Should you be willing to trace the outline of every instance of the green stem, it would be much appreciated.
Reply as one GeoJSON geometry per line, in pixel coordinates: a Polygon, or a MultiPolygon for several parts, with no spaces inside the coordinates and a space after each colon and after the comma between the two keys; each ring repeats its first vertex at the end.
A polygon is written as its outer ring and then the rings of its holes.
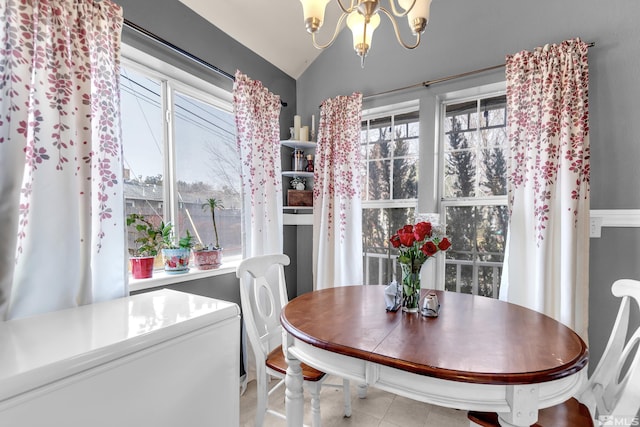
{"type": "Polygon", "coordinates": [[[213,207],[211,210],[215,236],[216,242],[216,248],[220,248],[219,243],[218,235],[215,217],[215,210],[213,207]]]}

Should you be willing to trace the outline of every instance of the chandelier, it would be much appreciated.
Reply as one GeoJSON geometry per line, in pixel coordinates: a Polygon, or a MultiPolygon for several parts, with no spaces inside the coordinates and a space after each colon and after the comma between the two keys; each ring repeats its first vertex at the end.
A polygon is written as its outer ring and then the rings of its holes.
{"type": "Polygon", "coordinates": [[[388,0],[390,8],[381,7],[379,0],[350,0],[349,6],[345,7],[341,0],[336,0],[342,11],[341,15],[336,24],[333,36],[326,44],[319,44],[316,39],[316,34],[323,24],[326,5],[332,0],[300,0],[303,6],[304,20],[307,31],[311,34],[313,45],[319,49],[324,49],[333,44],[339,32],[342,22],[346,19],[346,24],[352,32],[354,49],[361,58],[361,63],[364,68],[364,59],[371,47],[373,33],[380,23],[380,14],[386,15],[392,23],[397,41],[406,49],[413,49],[419,45],[421,35],[424,31],[429,18],[431,0],[397,0],[399,6],[395,5],[396,0],[388,0]],[[412,43],[406,43],[401,37],[396,19],[405,17],[416,40],[412,43]]]}

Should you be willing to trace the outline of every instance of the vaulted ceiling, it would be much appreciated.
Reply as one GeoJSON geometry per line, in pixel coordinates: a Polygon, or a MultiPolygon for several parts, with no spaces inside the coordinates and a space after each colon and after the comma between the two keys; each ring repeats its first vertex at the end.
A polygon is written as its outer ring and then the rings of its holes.
{"type": "MultiPolygon", "coordinates": [[[[179,0],[184,4],[236,40],[295,79],[299,77],[321,52],[312,45],[311,37],[306,31],[303,19],[302,4],[297,0],[215,0],[179,0]]],[[[335,2],[329,2],[325,17],[325,24],[318,37],[321,42],[330,39],[341,11],[335,2]]]]}

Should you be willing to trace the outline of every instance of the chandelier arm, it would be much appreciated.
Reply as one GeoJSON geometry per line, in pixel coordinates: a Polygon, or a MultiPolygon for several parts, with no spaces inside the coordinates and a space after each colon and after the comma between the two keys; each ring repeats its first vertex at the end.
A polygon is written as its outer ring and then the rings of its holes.
{"type": "Polygon", "coordinates": [[[392,24],[397,40],[404,48],[409,49],[413,49],[418,46],[420,42],[420,38],[421,34],[419,33],[416,34],[416,39],[415,44],[411,45],[404,42],[401,37],[398,27],[397,23],[393,15],[386,9],[381,7],[379,11],[383,12],[388,17],[392,24]]]}
{"type": "Polygon", "coordinates": [[[337,37],[340,28],[342,23],[346,17],[348,13],[343,13],[338,20],[333,34],[330,40],[325,44],[321,44],[317,43],[316,38],[316,32],[312,33],[311,32],[313,46],[318,49],[323,49],[327,48],[333,44],[337,37]]]}
{"type": "Polygon", "coordinates": [[[355,0],[350,0],[350,6],[347,8],[346,9],[341,0],[336,0],[340,8],[343,12],[343,13],[348,14],[354,11],[356,6],[357,6],[357,1],[355,0]]]}
{"type": "Polygon", "coordinates": [[[399,12],[395,4],[395,0],[389,0],[389,2],[391,6],[392,13],[397,17],[403,17],[407,15],[413,8],[418,0],[413,0],[411,6],[403,12],[399,12]]]}

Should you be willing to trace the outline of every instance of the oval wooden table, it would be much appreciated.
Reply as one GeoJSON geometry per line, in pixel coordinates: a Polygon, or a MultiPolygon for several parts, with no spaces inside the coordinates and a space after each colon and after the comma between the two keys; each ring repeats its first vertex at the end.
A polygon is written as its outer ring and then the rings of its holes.
{"type": "Polygon", "coordinates": [[[517,305],[489,298],[435,290],[441,305],[440,315],[435,318],[423,317],[420,313],[386,312],[382,286],[348,286],[309,292],[292,300],[282,309],[283,345],[289,364],[286,377],[286,413],[288,426],[302,426],[303,408],[301,361],[320,370],[417,400],[441,406],[470,410],[498,412],[502,426],[528,426],[536,422],[538,409],[561,403],[574,395],[585,379],[588,354],[586,345],[575,332],[550,317],[517,305]]]}

